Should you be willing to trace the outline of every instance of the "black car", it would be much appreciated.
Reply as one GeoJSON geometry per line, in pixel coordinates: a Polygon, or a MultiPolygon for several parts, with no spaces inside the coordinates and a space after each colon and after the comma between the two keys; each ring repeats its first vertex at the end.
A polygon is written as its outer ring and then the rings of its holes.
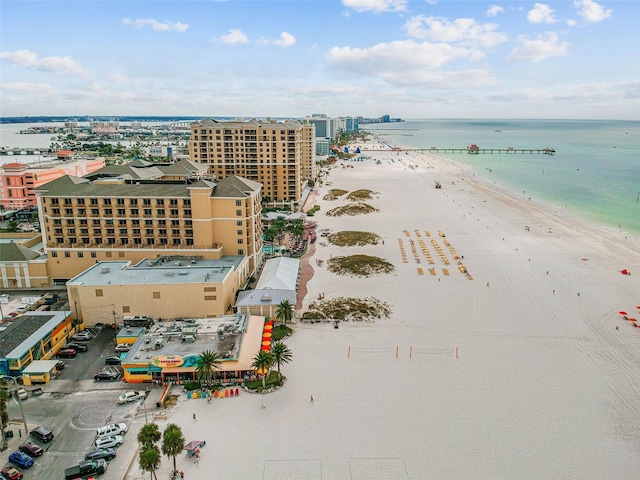
{"type": "Polygon", "coordinates": [[[42,426],[38,426],[30,432],[33,437],[43,442],[48,442],[53,441],[54,435],[51,431],[46,428],[42,426]]]}
{"type": "Polygon", "coordinates": [[[37,457],[42,455],[44,451],[41,446],[31,442],[27,442],[19,446],[19,450],[24,453],[32,457],[37,457]]]}
{"type": "Polygon", "coordinates": [[[121,360],[119,356],[110,356],[105,359],[105,365],[121,365],[121,360]]]}
{"type": "Polygon", "coordinates": [[[115,372],[103,370],[99,372],[97,372],[94,376],[94,380],[97,381],[114,381],[119,379],[120,378],[120,374],[119,372],[115,372]]]}
{"type": "Polygon", "coordinates": [[[76,350],[78,352],[87,352],[88,350],[88,345],[81,343],[71,342],[62,347],[64,348],[72,348],[76,350]]]}
{"type": "Polygon", "coordinates": [[[98,449],[88,452],[85,456],[85,460],[95,460],[100,459],[109,460],[113,459],[116,455],[116,450],[113,448],[102,448],[98,449]]]}

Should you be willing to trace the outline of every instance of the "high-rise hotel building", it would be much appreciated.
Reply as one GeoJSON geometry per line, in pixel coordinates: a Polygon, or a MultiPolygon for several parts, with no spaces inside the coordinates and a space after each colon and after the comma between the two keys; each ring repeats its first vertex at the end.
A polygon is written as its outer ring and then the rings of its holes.
{"type": "Polygon", "coordinates": [[[252,120],[244,121],[220,122],[210,119],[191,123],[190,160],[209,167],[209,173],[221,180],[231,175],[236,175],[262,184],[262,195],[267,202],[299,201],[307,181],[315,177],[315,125],[290,121],[281,122],[252,120]]]}
{"type": "Polygon", "coordinates": [[[184,159],[172,164],[166,165],[137,161],[121,166],[109,166],[84,177],[66,175],[36,189],[43,241],[48,259],[48,272],[52,283],[62,283],[74,277],[99,261],[128,260],[135,264],[144,259],[190,257],[194,259],[219,259],[226,255],[246,257],[239,267],[239,280],[248,279],[263,262],[261,215],[261,184],[233,175],[218,181],[211,178],[205,167],[184,159]]]}

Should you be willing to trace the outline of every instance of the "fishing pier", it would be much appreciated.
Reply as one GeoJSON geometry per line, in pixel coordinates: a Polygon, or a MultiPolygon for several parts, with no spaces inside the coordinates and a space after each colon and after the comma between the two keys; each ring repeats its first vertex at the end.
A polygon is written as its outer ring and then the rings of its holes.
{"type": "MultiPolygon", "coordinates": [[[[423,148],[409,148],[393,147],[392,151],[400,151],[409,152],[414,151],[439,154],[456,153],[481,154],[536,154],[555,155],[555,149],[547,147],[543,148],[516,148],[512,147],[504,148],[481,148],[474,144],[463,148],[441,148],[437,147],[423,148]]],[[[364,148],[363,151],[375,151],[364,148]]]]}

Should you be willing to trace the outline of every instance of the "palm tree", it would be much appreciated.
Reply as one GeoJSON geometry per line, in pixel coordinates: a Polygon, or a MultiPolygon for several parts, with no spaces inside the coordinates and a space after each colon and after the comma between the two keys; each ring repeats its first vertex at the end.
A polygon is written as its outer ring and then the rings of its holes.
{"type": "Polygon", "coordinates": [[[205,350],[198,357],[196,365],[196,372],[199,380],[204,380],[206,384],[210,383],[215,373],[220,369],[221,361],[216,352],[209,350],[205,350]]]}
{"type": "Polygon", "coordinates": [[[271,227],[275,228],[277,232],[278,240],[279,244],[283,243],[282,242],[283,231],[285,230],[286,224],[285,217],[281,216],[280,216],[271,222],[270,228],[271,227]]]}
{"type": "Polygon", "coordinates": [[[152,446],[156,444],[161,438],[161,433],[157,424],[153,423],[148,423],[143,426],[138,433],[137,438],[138,442],[145,446],[152,446]]]}
{"type": "Polygon", "coordinates": [[[281,364],[285,364],[289,363],[292,359],[293,354],[287,345],[280,341],[279,341],[272,345],[271,354],[275,363],[277,364],[277,368],[279,380],[280,383],[282,383],[282,376],[280,372],[280,368],[281,364]]]}
{"type": "Polygon", "coordinates": [[[179,426],[175,424],[168,424],[163,434],[162,452],[169,457],[173,457],[173,471],[177,471],[176,464],[176,456],[181,453],[185,445],[185,439],[179,426]]]}
{"type": "Polygon", "coordinates": [[[0,428],[2,432],[2,450],[6,449],[7,442],[5,434],[5,430],[7,426],[9,419],[7,404],[10,398],[9,393],[7,389],[7,382],[4,378],[0,378],[0,428]]]}
{"type": "Polygon", "coordinates": [[[255,370],[263,372],[262,375],[262,382],[263,390],[266,389],[266,376],[269,369],[273,364],[274,360],[272,354],[266,351],[262,350],[257,353],[258,354],[254,357],[254,361],[251,365],[255,370]]]}
{"type": "Polygon", "coordinates": [[[287,321],[291,321],[293,317],[293,310],[294,310],[293,306],[289,300],[281,301],[276,310],[276,317],[275,315],[276,320],[282,322],[286,325],[287,321]]]}
{"type": "Polygon", "coordinates": [[[152,480],[154,478],[157,480],[157,476],[155,472],[159,467],[161,462],[161,456],[160,451],[156,445],[152,444],[153,445],[144,445],[140,451],[139,458],[139,464],[142,470],[150,472],[152,480]]]}

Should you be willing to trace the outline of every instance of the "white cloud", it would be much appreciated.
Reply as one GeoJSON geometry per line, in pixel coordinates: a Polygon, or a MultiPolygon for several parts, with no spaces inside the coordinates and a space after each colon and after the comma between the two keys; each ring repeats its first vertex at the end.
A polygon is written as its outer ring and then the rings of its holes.
{"type": "Polygon", "coordinates": [[[573,4],[576,8],[578,14],[586,21],[590,23],[596,23],[604,20],[610,17],[613,12],[611,9],[606,9],[594,1],[590,0],[575,0],[573,4]]]}
{"type": "Polygon", "coordinates": [[[534,8],[527,13],[527,18],[530,23],[543,23],[548,24],[555,23],[554,12],[548,5],[539,3],[535,3],[534,8]]]}
{"type": "Polygon", "coordinates": [[[239,44],[248,42],[248,38],[241,30],[237,29],[230,29],[229,34],[220,36],[220,40],[224,43],[229,44],[239,44]]]}
{"type": "Polygon", "coordinates": [[[283,47],[290,47],[296,43],[296,38],[292,35],[287,32],[282,32],[279,39],[274,40],[262,39],[261,41],[262,43],[275,45],[283,47]]]}
{"type": "Polygon", "coordinates": [[[391,11],[407,11],[407,0],[342,0],[342,4],[358,12],[370,12],[379,13],[391,11]]]}
{"type": "Polygon", "coordinates": [[[496,16],[500,13],[504,13],[504,9],[501,7],[496,5],[491,5],[488,9],[486,13],[487,16],[492,17],[496,16]]]}
{"type": "Polygon", "coordinates": [[[18,82],[8,82],[1,85],[1,89],[6,93],[10,92],[15,93],[26,93],[31,95],[48,96],[53,93],[53,89],[50,84],[44,83],[18,82]]]}
{"type": "Polygon", "coordinates": [[[378,44],[368,48],[335,47],[330,50],[326,57],[327,64],[335,68],[356,73],[362,75],[397,82],[403,77],[407,78],[425,76],[425,70],[438,68],[447,63],[459,58],[470,57],[474,54],[473,50],[452,46],[442,43],[416,42],[412,40],[378,44]]]}
{"type": "Polygon", "coordinates": [[[495,24],[478,24],[473,18],[460,18],[450,21],[448,19],[439,17],[427,17],[420,15],[408,20],[404,26],[409,36],[413,38],[426,39],[438,42],[458,43],[462,45],[472,45],[479,48],[486,47],[492,47],[507,41],[507,36],[495,30],[499,27],[495,24]]]}
{"type": "Polygon", "coordinates": [[[142,29],[146,26],[150,26],[155,31],[169,31],[184,32],[189,29],[189,25],[181,22],[172,22],[168,21],[162,22],[156,20],[152,18],[141,18],[133,20],[125,17],[121,22],[126,25],[133,26],[138,29],[142,29]]]}
{"type": "Polygon", "coordinates": [[[568,54],[569,43],[559,41],[559,36],[553,32],[547,32],[532,38],[522,35],[518,37],[519,45],[514,48],[511,53],[507,56],[507,60],[537,62],[550,58],[566,55],[568,54]]]}
{"type": "Polygon", "coordinates": [[[44,72],[60,74],[78,75],[85,77],[89,75],[87,71],[77,62],[68,56],[62,57],[46,57],[39,59],[36,53],[26,50],[18,50],[14,52],[8,52],[4,51],[0,52],[0,58],[8,63],[22,67],[31,68],[44,72]]]}
{"type": "Polygon", "coordinates": [[[121,73],[116,72],[112,72],[107,75],[107,78],[110,82],[120,84],[128,83],[129,82],[129,78],[125,75],[121,73]]]}

